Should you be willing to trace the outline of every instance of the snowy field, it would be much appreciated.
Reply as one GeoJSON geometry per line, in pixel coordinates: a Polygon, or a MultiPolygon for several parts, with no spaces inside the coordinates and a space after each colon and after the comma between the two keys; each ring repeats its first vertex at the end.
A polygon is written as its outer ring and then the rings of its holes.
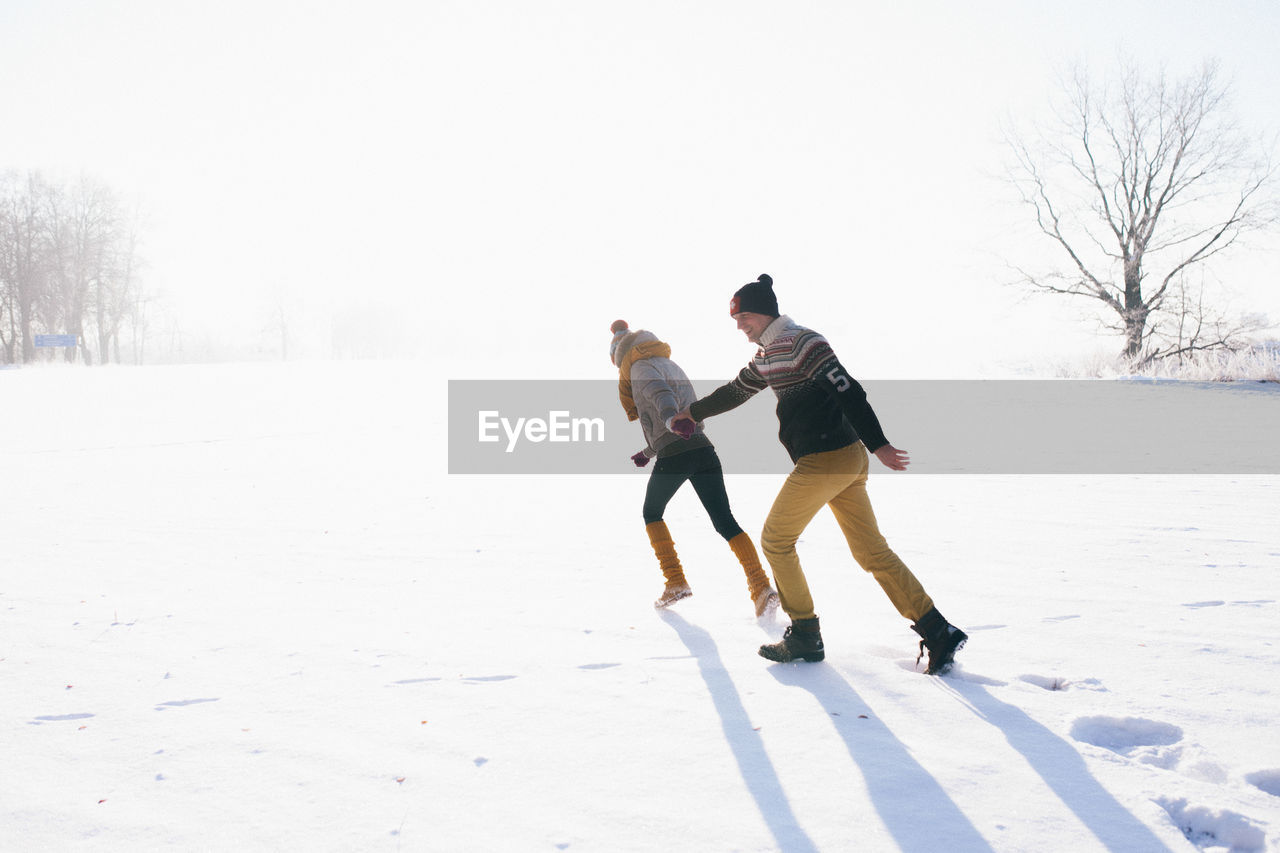
{"type": "MultiPolygon", "coordinates": [[[[311,364],[0,371],[0,849],[7,851],[140,850],[457,851],[1280,851],[1280,477],[901,476],[874,467],[871,491],[885,533],[951,620],[972,635],[951,675],[933,679],[913,671],[916,638],[870,578],[853,565],[833,520],[821,514],[800,545],[823,623],[826,663],[770,665],[754,653],[783,627],[755,623],[739,568],[687,489],[674,500],[667,517],[696,596],[661,615],[650,607],[662,584],[639,517],[645,475],[623,458],[614,477],[451,477],[446,473],[445,384],[416,364],[311,364]]],[[[782,477],[728,477],[737,519],[755,538],[782,477]]],[[[895,413],[879,412],[891,437],[895,413]]]]}

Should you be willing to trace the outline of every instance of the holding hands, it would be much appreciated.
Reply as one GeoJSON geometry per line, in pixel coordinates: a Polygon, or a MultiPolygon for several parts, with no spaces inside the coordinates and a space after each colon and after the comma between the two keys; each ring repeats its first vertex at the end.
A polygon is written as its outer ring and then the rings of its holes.
{"type": "Polygon", "coordinates": [[[696,424],[687,409],[678,413],[668,420],[666,426],[674,433],[687,440],[692,437],[695,431],[696,424]]]}

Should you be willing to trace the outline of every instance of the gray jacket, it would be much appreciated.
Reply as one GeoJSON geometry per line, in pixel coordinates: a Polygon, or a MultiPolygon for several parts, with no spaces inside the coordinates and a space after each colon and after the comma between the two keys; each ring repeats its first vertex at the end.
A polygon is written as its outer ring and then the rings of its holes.
{"type": "MultiPolygon", "coordinates": [[[[691,405],[698,398],[689,379],[679,366],[669,358],[651,357],[635,361],[631,368],[631,383],[632,395],[647,444],[645,454],[651,456],[662,456],[711,445],[700,423],[696,427],[691,439],[683,439],[666,428],[665,424],[668,419],[691,405]]],[[[653,333],[640,329],[622,340],[617,351],[616,360],[620,365],[632,347],[639,343],[659,341],[653,333]]]]}

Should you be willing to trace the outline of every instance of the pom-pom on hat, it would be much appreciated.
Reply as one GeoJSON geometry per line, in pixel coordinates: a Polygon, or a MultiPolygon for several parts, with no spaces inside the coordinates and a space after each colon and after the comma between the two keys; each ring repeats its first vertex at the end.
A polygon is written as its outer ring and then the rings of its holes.
{"type": "Polygon", "coordinates": [[[757,280],[741,287],[734,295],[731,300],[729,312],[731,316],[746,312],[755,313],[775,317],[779,316],[778,303],[772,288],[773,280],[768,274],[761,274],[757,280]]]}
{"type": "Polygon", "coordinates": [[[613,334],[609,350],[610,361],[616,364],[614,357],[617,349],[621,341],[630,331],[626,321],[620,319],[615,321],[610,325],[610,330],[613,334]]]}

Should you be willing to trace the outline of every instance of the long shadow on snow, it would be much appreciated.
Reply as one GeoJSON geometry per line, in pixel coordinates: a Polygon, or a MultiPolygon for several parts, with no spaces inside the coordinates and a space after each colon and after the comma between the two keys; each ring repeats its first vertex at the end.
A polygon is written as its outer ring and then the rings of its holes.
{"type": "Polygon", "coordinates": [[[847,681],[829,665],[799,665],[777,664],[768,670],[781,684],[805,689],[813,694],[845,743],[850,755],[862,773],[872,800],[885,825],[902,851],[973,853],[993,853],[992,847],[941,786],[911,754],[886,725],[869,713],[867,705],[847,681]],[[867,711],[867,719],[859,719],[858,711],[867,711]]]}
{"type": "Polygon", "coordinates": [[[1170,848],[1159,839],[1152,830],[1124,807],[1089,771],[1082,756],[1071,744],[1036,721],[1019,708],[997,699],[984,687],[972,682],[948,678],[941,681],[965,700],[978,717],[1001,731],[1011,746],[1024,756],[1030,766],[1106,848],[1112,851],[1160,851],[1171,853],[1170,848]]]}
{"type": "Polygon", "coordinates": [[[725,737],[737,762],[743,779],[779,848],[789,853],[807,851],[817,853],[818,849],[797,821],[759,733],[753,730],[750,719],[737,690],[720,657],[716,643],[708,632],[690,623],[674,612],[666,610],[660,613],[661,618],[672,627],[698,663],[699,671],[707,687],[720,718],[725,737]]]}

